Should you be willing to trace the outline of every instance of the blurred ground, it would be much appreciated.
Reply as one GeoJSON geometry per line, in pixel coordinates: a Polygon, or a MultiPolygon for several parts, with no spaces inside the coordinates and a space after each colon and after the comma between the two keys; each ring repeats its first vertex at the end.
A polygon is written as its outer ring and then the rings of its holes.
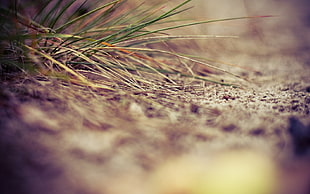
{"type": "MultiPolygon", "coordinates": [[[[206,40],[181,44],[182,49],[191,53],[241,66],[242,68],[224,65],[220,61],[217,65],[244,77],[247,81],[219,74],[224,81],[232,80],[242,86],[238,88],[220,86],[190,79],[179,78],[176,86],[162,79],[158,84],[166,87],[162,90],[147,90],[141,93],[130,89],[126,92],[109,93],[105,91],[95,91],[78,86],[40,78],[36,81],[31,78],[23,78],[16,80],[2,80],[0,90],[0,171],[1,193],[32,193],[63,194],[78,193],[85,194],[154,193],[181,193],[176,186],[170,186],[176,179],[168,177],[177,171],[176,177],[189,177],[183,182],[191,182],[188,171],[181,171],[197,165],[207,169],[213,167],[210,161],[228,150],[249,150],[262,158],[269,158],[272,164],[270,168],[261,167],[265,174],[253,171],[254,176],[268,176],[277,180],[270,194],[308,194],[310,187],[309,151],[310,109],[309,28],[308,2],[303,0],[293,1],[233,1],[223,0],[214,2],[206,0],[192,2],[196,19],[213,18],[222,18],[249,15],[280,15],[269,19],[227,22],[183,30],[179,33],[200,34],[239,35],[239,39],[219,40],[206,40]],[[177,165],[168,176],[156,170],[170,161],[177,165]],[[154,173],[159,172],[159,179],[165,179],[170,190],[155,190],[165,185],[152,180],[154,173]],[[181,158],[187,158],[185,164],[176,162],[181,158]],[[274,169],[276,175],[271,175],[274,169]]],[[[182,193],[194,193],[183,188],[182,193]]],[[[222,184],[226,185],[225,179],[222,184]]]]}

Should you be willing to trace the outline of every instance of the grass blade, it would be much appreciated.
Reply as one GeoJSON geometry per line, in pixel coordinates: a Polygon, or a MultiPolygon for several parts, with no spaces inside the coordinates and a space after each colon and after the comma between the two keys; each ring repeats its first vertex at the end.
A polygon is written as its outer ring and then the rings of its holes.
{"type": "Polygon", "coordinates": [[[70,1],[64,5],[62,9],[60,10],[58,14],[55,18],[56,19],[54,19],[50,22],[48,26],[51,28],[54,28],[56,23],[58,22],[63,15],[76,0],[72,0],[70,1]]]}
{"type": "MultiPolygon", "coordinates": [[[[139,37],[149,35],[147,34],[152,34],[169,30],[180,28],[197,25],[211,23],[227,21],[237,20],[248,19],[258,18],[265,17],[273,17],[271,16],[246,16],[244,17],[226,18],[222,19],[218,19],[202,21],[189,23],[173,26],[164,28],[151,31],[143,33],[130,36],[128,36],[122,39],[122,41],[123,41],[136,38],[139,37]]],[[[117,42],[112,42],[115,43],[117,42]]]]}
{"type": "Polygon", "coordinates": [[[94,13],[109,6],[113,5],[122,1],[123,0],[116,0],[114,1],[113,1],[97,8],[90,11],[76,18],[71,20],[66,23],[55,29],[56,32],[60,32],[62,31],[69,26],[86,17],[93,13],[94,13]]]}

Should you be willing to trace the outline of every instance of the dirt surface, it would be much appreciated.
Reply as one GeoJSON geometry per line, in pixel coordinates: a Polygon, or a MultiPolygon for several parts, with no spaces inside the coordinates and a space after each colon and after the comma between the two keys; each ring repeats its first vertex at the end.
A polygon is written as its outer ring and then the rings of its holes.
{"type": "Polygon", "coordinates": [[[303,145],[298,147],[297,143],[293,141],[288,129],[299,130],[308,130],[309,139],[309,124],[310,88],[309,68],[304,56],[243,56],[243,60],[252,62],[255,71],[241,70],[248,81],[242,81],[242,87],[237,88],[212,84],[190,79],[179,78],[177,85],[162,81],[163,89],[139,91],[129,90],[116,92],[96,91],[79,86],[42,78],[35,81],[31,78],[24,78],[17,81],[6,80],[1,82],[0,98],[1,134],[1,193],[46,193],[50,194],[75,193],[134,193],[153,193],[148,186],[149,178],[157,168],[170,159],[183,156],[194,156],[203,160],[225,150],[245,148],[265,153],[267,158],[272,158],[281,170],[281,193],[293,194],[308,194],[309,166],[309,143],[306,139],[303,145]]]}

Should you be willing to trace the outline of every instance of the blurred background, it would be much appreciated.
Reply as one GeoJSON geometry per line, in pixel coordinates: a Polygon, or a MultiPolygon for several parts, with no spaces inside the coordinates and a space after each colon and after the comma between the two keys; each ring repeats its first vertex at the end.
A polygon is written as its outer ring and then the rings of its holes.
{"type": "Polygon", "coordinates": [[[264,44],[272,50],[274,49],[289,52],[287,51],[293,52],[293,50],[305,49],[309,49],[310,37],[309,33],[310,21],[310,2],[306,0],[263,0],[259,1],[247,0],[236,0],[232,1],[226,0],[220,0],[216,1],[208,0],[194,0],[193,4],[195,7],[193,13],[197,13],[196,18],[202,17],[207,18],[224,18],[246,16],[261,16],[270,15],[275,16],[270,18],[263,18],[251,19],[244,21],[225,22],[211,25],[198,27],[202,33],[221,34],[247,35],[254,41],[259,41],[264,44]]]}

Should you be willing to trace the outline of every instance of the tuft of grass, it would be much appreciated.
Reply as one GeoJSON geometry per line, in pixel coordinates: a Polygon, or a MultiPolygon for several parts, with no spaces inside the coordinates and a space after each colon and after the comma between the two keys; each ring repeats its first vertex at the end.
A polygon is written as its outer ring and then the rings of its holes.
{"type": "Polygon", "coordinates": [[[189,63],[199,64],[206,67],[229,74],[232,74],[205,62],[186,55],[165,50],[147,48],[145,45],[170,41],[174,39],[223,38],[234,38],[232,37],[202,36],[184,36],[162,35],[169,30],[201,24],[234,20],[254,18],[250,17],[229,18],[213,20],[199,21],[177,24],[171,18],[189,9],[185,6],[192,0],[187,0],[164,12],[164,3],[154,7],[146,7],[142,3],[134,9],[126,8],[127,0],[116,0],[101,4],[90,10],[85,9],[85,2],[80,4],[75,0],[57,0],[55,1],[48,1],[31,17],[27,17],[15,8],[0,7],[0,34],[1,48],[0,69],[2,76],[20,71],[28,74],[46,76],[57,75],[56,77],[70,82],[95,88],[100,88],[112,91],[119,87],[124,86],[140,89],[160,87],[152,77],[158,77],[175,84],[173,75],[193,78],[224,85],[232,85],[203,76],[191,69],[189,63]],[[169,27],[160,27],[162,23],[167,23],[171,22],[169,27]],[[154,30],[150,30],[150,26],[159,26],[154,30]]]}

